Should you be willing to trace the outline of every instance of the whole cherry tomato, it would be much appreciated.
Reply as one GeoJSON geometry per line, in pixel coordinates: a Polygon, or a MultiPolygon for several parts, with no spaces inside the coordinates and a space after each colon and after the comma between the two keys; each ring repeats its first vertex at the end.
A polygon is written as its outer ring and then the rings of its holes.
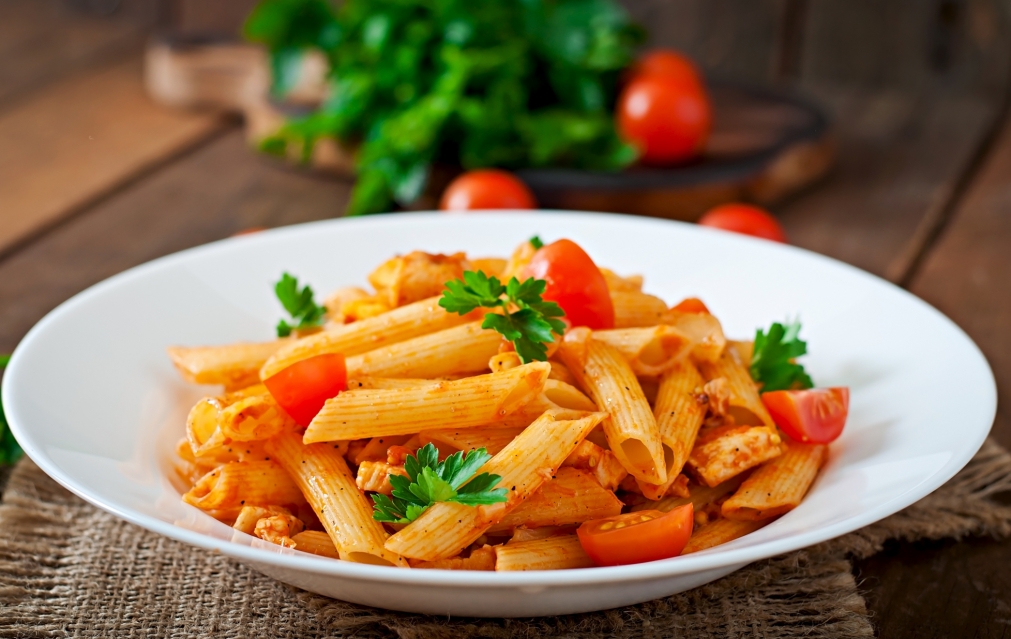
{"type": "Polygon", "coordinates": [[[706,305],[699,298],[687,298],[671,308],[671,310],[684,313],[707,314],[711,314],[706,305]]]}
{"type": "Polygon", "coordinates": [[[661,76],[646,75],[633,78],[620,94],[616,109],[616,124],[621,137],[638,148],[642,163],[657,165],[667,165],[692,159],[703,150],[711,128],[712,116],[710,102],[700,82],[661,76]]]}
{"type": "Polygon", "coordinates": [[[680,81],[694,82],[702,86],[701,77],[695,65],[691,59],[671,49],[654,49],[642,55],[630,69],[630,79],[648,76],[661,76],[680,81]]]}
{"type": "Polygon", "coordinates": [[[787,241],[785,232],[777,219],[761,208],[752,205],[741,203],[729,203],[715,207],[704,214],[697,222],[702,225],[766,239],[783,243],[787,241]]]}
{"type": "Polygon", "coordinates": [[[345,357],[341,354],[327,353],[296,362],[265,380],[264,384],[278,405],[301,426],[308,426],[327,400],[347,389],[347,379],[345,357]]]}
{"type": "Polygon", "coordinates": [[[536,199],[530,189],[520,180],[511,173],[495,169],[481,169],[467,172],[455,179],[445,190],[440,201],[439,209],[446,211],[461,211],[485,209],[537,209],[536,199]]]}
{"type": "Polygon", "coordinates": [[[556,302],[566,312],[566,318],[574,327],[585,326],[595,330],[614,328],[614,309],[605,278],[588,254],[572,240],[562,239],[537,250],[528,266],[523,271],[521,279],[530,277],[547,281],[543,299],[556,302]]]}
{"type": "Polygon", "coordinates": [[[792,439],[800,442],[826,444],[838,438],[843,430],[848,414],[849,389],[845,386],[823,389],[773,391],[761,394],[762,400],[777,426],[792,439]]]}
{"type": "Polygon", "coordinates": [[[584,522],[577,530],[579,541],[587,555],[599,566],[623,565],[664,559],[680,555],[692,533],[694,521],[693,504],[689,503],[666,513],[655,510],[647,510],[619,515],[608,518],[584,522]]]}

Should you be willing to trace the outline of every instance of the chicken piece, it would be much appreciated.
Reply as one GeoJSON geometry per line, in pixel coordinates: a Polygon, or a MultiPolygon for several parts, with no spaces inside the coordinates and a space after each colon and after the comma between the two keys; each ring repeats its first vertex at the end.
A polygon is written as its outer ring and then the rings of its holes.
{"type": "Polygon", "coordinates": [[[615,491],[628,474],[615,455],[590,441],[584,440],[578,445],[561,465],[589,471],[605,489],[615,491]]]}
{"type": "Polygon", "coordinates": [[[377,492],[388,496],[392,494],[393,488],[388,478],[392,474],[408,476],[403,466],[396,466],[383,462],[363,461],[359,467],[356,479],[356,484],[360,490],[368,492],[377,492]]]}
{"type": "Polygon", "coordinates": [[[390,308],[394,308],[441,294],[447,281],[462,278],[464,271],[470,268],[464,253],[456,253],[452,255],[430,254],[420,251],[414,251],[405,255],[393,258],[384,263],[369,275],[369,280],[376,290],[377,294],[390,308]]]}
{"type": "Polygon", "coordinates": [[[471,552],[470,556],[465,558],[457,557],[432,561],[410,561],[411,568],[424,569],[467,570],[495,571],[496,555],[494,549],[490,546],[485,546],[471,552]]]}
{"type": "Polygon", "coordinates": [[[702,389],[702,396],[698,399],[702,403],[707,404],[709,410],[713,416],[724,417],[728,414],[730,406],[730,388],[727,379],[723,377],[718,377],[706,383],[702,389]]]}
{"type": "Polygon", "coordinates": [[[291,516],[292,513],[286,508],[278,506],[244,506],[239,513],[232,527],[237,530],[251,535],[254,534],[256,525],[259,520],[276,515],[282,515],[291,516]]]}
{"type": "Polygon", "coordinates": [[[304,525],[301,520],[291,515],[279,514],[257,520],[254,530],[254,535],[264,540],[284,547],[295,548],[297,543],[291,537],[304,531],[304,525]]]}

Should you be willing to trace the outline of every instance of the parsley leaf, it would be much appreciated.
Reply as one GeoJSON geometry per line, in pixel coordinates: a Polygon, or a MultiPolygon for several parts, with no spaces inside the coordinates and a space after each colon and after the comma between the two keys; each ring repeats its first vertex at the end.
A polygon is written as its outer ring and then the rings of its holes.
{"type": "Polygon", "coordinates": [[[315,305],[313,289],[307,285],[299,290],[297,278],[285,272],[282,277],[275,285],[275,292],[282,305],[296,323],[294,325],[290,324],[284,319],[280,320],[276,328],[278,337],[287,337],[293,330],[310,328],[321,326],[324,321],[326,310],[324,306],[315,305]]]}
{"type": "Polygon", "coordinates": [[[467,453],[461,452],[455,453],[442,462],[438,462],[438,450],[430,443],[407,457],[404,466],[409,477],[390,474],[389,479],[393,489],[391,497],[380,494],[373,494],[374,510],[373,517],[376,521],[405,524],[413,521],[433,503],[442,502],[455,502],[471,506],[499,503],[507,501],[508,491],[503,488],[492,488],[502,479],[499,475],[484,473],[474,476],[478,469],[491,458],[484,447],[467,453]]]}
{"type": "Polygon", "coordinates": [[[536,235],[530,238],[529,242],[533,247],[533,248],[538,250],[544,246],[543,241],[536,235]]]}
{"type": "MultiPolygon", "coordinates": [[[[10,430],[4,414],[2,403],[0,401],[0,466],[12,464],[22,456],[23,452],[20,446],[10,430]]],[[[0,355],[0,369],[5,368],[9,361],[10,355],[0,355]]]]}
{"type": "Polygon", "coordinates": [[[760,328],[756,333],[750,370],[752,378],[761,384],[761,392],[767,392],[779,390],[806,389],[814,387],[814,383],[803,367],[793,361],[807,352],[806,343],[798,338],[801,327],[799,320],[785,325],[774,322],[766,334],[760,328]]]}
{"type": "Polygon", "coordinates": [[[504,309],[502,314],[489,313],[485,317],[481,327],[495,330],[514,344],[517,353],[525,364],[531,361],[545,361],[547,357],[546,343],[554,342],[554,334],[564,334],[565,324],[558,319],[564,316],[564,311],[554,302],[544,301],[542,297],[546,289],[546,281],[530,278],[522,282],[513,276],[504,288],[496,276],[488,277],[481,271],[466,271],[462,280],[448,281],[439,305],[446,310],[463,315],[479,307],[504,309]],[[510,305],[514,306],[517,310],[509,312],[510,305]]]}

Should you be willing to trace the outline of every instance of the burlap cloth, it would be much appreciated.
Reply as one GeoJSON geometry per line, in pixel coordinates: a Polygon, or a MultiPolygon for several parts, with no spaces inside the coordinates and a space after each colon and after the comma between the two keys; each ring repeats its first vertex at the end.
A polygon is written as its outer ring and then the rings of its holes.
{"type": "Polygon", "coordinates": [[[283,585],[222,556],[194,549],[118,520],[72,496],[25,459],[12,472],[0,509],[0,637],[232,637],[240,639],[350,637],[368,638],[531,637],[874,637],[865,606],[852,573],[850,559],[875,554],[887,539],[915,539],[1011,534],[1011,509],[990,499],[996,493],[1011,490],[1011,455],[989,440],[966,468],[938,491],[903,511],[865,529],[807,549],[760,562],[695,590],[644,604],[597,613],[548,618],[507,620],[451,619],[382,611],[332,600],[283,585]]]}

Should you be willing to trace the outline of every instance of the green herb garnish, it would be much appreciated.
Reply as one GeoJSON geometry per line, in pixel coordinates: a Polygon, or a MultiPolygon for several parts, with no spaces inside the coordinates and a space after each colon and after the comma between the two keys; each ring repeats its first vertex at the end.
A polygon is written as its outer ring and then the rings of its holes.
{"type": "Polygon", "coordinates": [[[814,387],[814,383],[802,365],[795,363],[794,359],[807,353],[806,343],[798,338],[801,327],[799,320],[785,325],[774,322],[766,334],[760,328],[756,333],[750,370],[752,378],[761,384],[762,392],[797,389],[808,389],[814,387]]]}
{"type": "Polygon", "coordinates": [[[536,235],[530,238],[529,242],[533,247],[533,248],[538,250],[544,246],[543,241],[536,235]]]}
{"type": "Polygon", "coordinates": [[[453,502],[474,506],[506,502],[508,493],[505,488],[492,489],[501,479],[500,475],[485,473],[473,476],[492,456],[483,447],[467,453],[459,452],[452,454],[443,462],[438,462],[439,451],[429,442],[414,455],[408,455],[403,466],[409,477],[390,474],[389,479],[393,487],[392,498],[379,494],[372,495],[375,506],[373,517],[376,521],[406,524],[414,520],[435,502],[453,502]]]}
{"type": "MultiPolygon", "coordinates": [[[[12,464],[23,455],[23,451],[11,432],[3,410],[2,400],[0,400],[0,466],[12,464]]],[[[0,355],[0,369],[5,368],[9,362],[11,356],[7,355],[0,355]]]]}
{"type": "Polygon", "coordinates": [[[276,328],[278,337],[287,337],[292,331],[321,326],[325,318],[326,308],[315,303],[313,289],[307,285],[299,290],[298,279],[285,272],[280,280],[275,285],[275,293],[286,311],[291,315],[294,325],[290,324],[285,320],[280,320],[276,328]]]}
{"type": "Polygon", "coordinates": [[[502,314],[492,313],[486,314],[481,327],[495,330],[512,342],[523,363],[547,360],[546,344],[554,341],[553,333],[562,334],[567,326],[557,318],[564,316],[564,311],[556,303],[542,300],[546,287],[546,281],[530,278],[521,283],[515,276],[504,287],[495,276],[488,277],[481,271],[466,271],[462,280],[448,281],[439,305],[446,310],[464,315],[480,307],[504,310],[502,314]],[[519,309],[510,313],[510,305],[519,309]]]}

